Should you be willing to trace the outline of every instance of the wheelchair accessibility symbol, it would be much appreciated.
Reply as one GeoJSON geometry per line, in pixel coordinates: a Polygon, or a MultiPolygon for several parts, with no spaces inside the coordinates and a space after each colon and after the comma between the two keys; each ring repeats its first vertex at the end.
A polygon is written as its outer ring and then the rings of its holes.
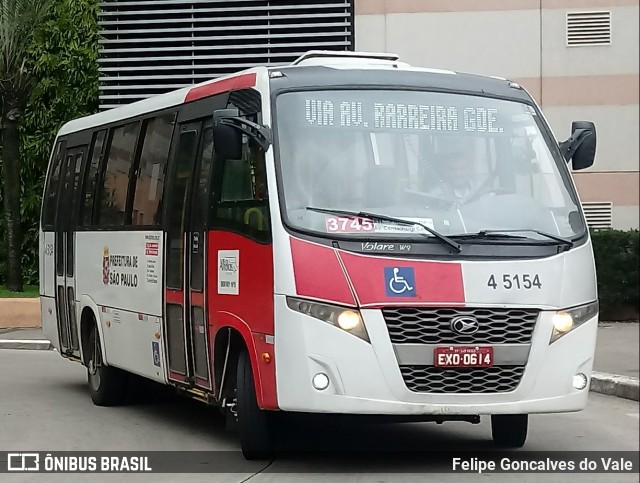
{"type": "Polygon", "coordinates": [[[414,269],[410,267],[384,267],[385,288],[387,297],[415,297],[416,295],[415,278],[414,269]]]}

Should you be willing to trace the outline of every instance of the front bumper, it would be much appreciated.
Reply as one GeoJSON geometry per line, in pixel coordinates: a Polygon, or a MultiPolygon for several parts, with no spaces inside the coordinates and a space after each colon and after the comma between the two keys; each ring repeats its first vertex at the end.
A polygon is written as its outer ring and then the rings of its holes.
{"type": "Polygon", "coordinates": [[[381,310],[366,309],[362,313],[371,343],[366,342],[333,326],[291,310],[287,306],[285,297],[278,295],[276,299],[275,349],[277,396],[280,409],[289,411],[325,413],[400,415],[463,415],[545,413],[579,411],[585,407],[588,395],[588,386],[582,390],[573,389],[573,375],[581,373],[591,377],[597,330],[597,316],[588,321],[552,344],[548,343],[552,332],[551,311],[541,312],[534,330],[528,359],[519,385],[510,392],[483,394],[430,394],[410,391],[405,385],[381,310]],[[315,390],[311,381],[314,375],[321,372],[327,374],[331,382],[325,390],[315,390]]]}

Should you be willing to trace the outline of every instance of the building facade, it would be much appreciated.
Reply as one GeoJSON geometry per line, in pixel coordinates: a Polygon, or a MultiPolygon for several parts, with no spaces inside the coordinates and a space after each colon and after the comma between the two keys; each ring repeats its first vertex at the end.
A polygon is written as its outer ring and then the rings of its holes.
{"type": "Polygon", "coordinates": [[[638,228],[639,162],[639,8],[636,0],[356,0],[356,49],[395,52],[410,64],[507,77],[525,86],[541,106],[557,137],[562,140],[570,136],[571,120],[590,120],[596,123],[598,139],[597,157],[593,167],[573,174],[591,225],[619,228],[638,228]]]}
{"type": "Polygon", "coordinates": [[[101,60],[102,104],[106,108],[260,63],[283,64],[309,49],[381,51],[399,54],[402,60],[414,65],[505,77],[524,85],[540,104],[558,139],[569,138],[572,120],[592,120],[597,126],[598,148],[594,167],[573,174],[592,227],[639,228],[639,0],[338,0],[334,1],[246,0],[228,2],[168,0],[135,2],[104,0],[101,21],[105,38],[101,60]]]}

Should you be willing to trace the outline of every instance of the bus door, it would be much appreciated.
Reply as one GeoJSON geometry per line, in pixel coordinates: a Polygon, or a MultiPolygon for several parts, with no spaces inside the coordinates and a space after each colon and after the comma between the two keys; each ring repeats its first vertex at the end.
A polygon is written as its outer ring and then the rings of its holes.
{"type": "Polygon", "coordinates": [[[213,145],[212,121],[182,123],[178,129],[178,142],[168,180],[169,192],[168,205],[165,217],[167,237],[166,285],[165,330],[168,352],[168,378],[172,381],[211,390],[210,357],[208,339],[207,308],[206,245],[206,223],[209,206],[209,192],[213,145]]]}
{"type": "Polygon", "coordinates": [[[58,329],[61,353],[79,356],[78,330],[76,309],[74,248],[75,244],[75,229],[77,224],[81,177],[83,162],[89,147],[84,145],[76,147],[67,148],[62,161],[61,180],[59,187],[55,224],[55,285],[56,289],[55,298],[58,329]]]}

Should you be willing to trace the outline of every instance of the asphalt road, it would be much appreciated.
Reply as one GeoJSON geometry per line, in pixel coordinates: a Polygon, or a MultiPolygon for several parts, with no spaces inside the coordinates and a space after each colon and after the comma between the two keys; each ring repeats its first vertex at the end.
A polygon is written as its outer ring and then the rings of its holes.
{"type": "MultiPolygon", "coordinates": [[[[87,392],[85,369],[78,364],[64,360],[55,351],[24,351],[0,350],[0,450],[41,451],[151,451],[155,450],[236,451],[238,446],[235,436],[226,430],[223,420],[216,411],[200,403],[179,397],[159,386],[138,382],[132,388],[129,404],[115,408],[100,408],[93,405],[87,392]]],[[[125,481],[227,481],[231,482],[330,481],[475,481],[484,477],[502,481],[584,481],[638,482],[638,475],[532,474],[446,474],[432,472],[450,467],[452,459],[435,456],[427,461],[401,461],[397,456],[380,454],[354,458],[340,458],[332,454],[313,453],[299,456],[286,455],[270,463],[251,463],[243,473],[176,475],[104,475],[2,475],[2,481],[58,481],[62,482],[125,481]]],[[[492,450],[488,420],[476,426],[468,423],[343,424],[340,420],[289,421],[285,447],[339,452],[354,448],[410,450],[492,450]]],[[[639,450],[639,407],[637,402],[592,393],[587,409],[581,413],[531,416],[528,442],[523,449],[533,451],[639,450]]]]}

